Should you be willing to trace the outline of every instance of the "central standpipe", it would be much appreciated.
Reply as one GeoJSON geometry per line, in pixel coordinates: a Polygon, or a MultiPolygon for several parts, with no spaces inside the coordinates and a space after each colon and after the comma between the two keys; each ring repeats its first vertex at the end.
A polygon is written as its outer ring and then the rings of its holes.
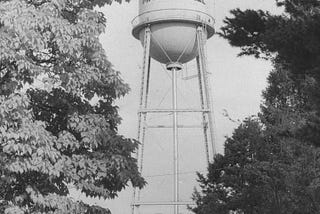
{"type": "Polygon", "coordinates": [[[172,76],[172,100],[173,120],[173,153],[174,159],[173,157],[174,166],[173,164],[174,182],[173,181],[174,189],[174,193],[173,191],[174,197],[173,195],[174,201],[174,214],[179,214],[179,204],[178,206],[179,198],[179,154],[178,133],[178,114],[177,109],[178,111],[177,104],[177,72],[182,68],[178,67],[173,67],[171,68],[172,76]]]}
{"type": "Polygon", "coordinates": [[[178,90],[177,83],[177,72],[181,70],[182,69],[182,65],[181,64],[176,62],[177,63],[171,63],[167,65],[167,70],[171,70],[172,75],[172,99],[173,131],[173,198],[174,210],[174,214],[179,214],[179,148],[178,129],[178,108],[177,99],[178,95],[177,94],[178,90]]]}

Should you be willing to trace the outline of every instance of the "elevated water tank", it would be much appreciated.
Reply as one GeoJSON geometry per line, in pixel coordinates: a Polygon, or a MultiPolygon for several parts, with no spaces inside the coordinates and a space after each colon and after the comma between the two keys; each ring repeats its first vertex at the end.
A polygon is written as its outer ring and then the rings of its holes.
{"type": "Polygon", "coordinates": [[[133,25],[132,35],[143,43],[144,43],[145,28],[149,26],[151,31],[150,56],[160,62],[165,64],[169,64],[174,62],[185,63],[195,58],[198,54],[197,47],[197,30],[198,26],[202,26],[205,30],[205,33],[209,39],[214,33],[214,20],[209,11],[209,0],[139,0],[139,15],[132,21],[133,25]]]}

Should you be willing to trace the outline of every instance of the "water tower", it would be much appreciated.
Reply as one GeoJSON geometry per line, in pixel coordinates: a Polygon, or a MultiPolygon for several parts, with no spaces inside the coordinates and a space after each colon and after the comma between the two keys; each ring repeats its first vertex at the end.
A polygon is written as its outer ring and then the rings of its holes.
{"type": "Polygon", "coordinates": [[[210,13],[210,9],[209,1],[212,5],[212,0],[139,0],[139,15],[132,21],[133,25],[133,29],[132,33],[135,38],[141,41],[143,48],[143,57],[140,98],[140,108],[138,114],[138,139],[141,143],[137,153],[138,164],[142,173],[143,164],[143,158],[149,154],[144,154],[145,136],[148,129],[146,122],[148,114],[165,113],[171,113],[172,117],[172,121],[170,128],[172,135],[172,162],[173,196],[166,201],[141,201],[139,190],[134,190],[132,206],[132,214],[137,214],[139,210],[142,206],[154,206],[156,211],[156,206],[171,206],[174,214],[179,214],[179,207],[189,205],[193,202],[181,201],[179,197],[179,155],[184,155],[179,153],[179,130],[184,126],[178,122],[179,115],[185,112],[201,114],[202,121],[199,125],[203,129],[204,153],[207,163],[213,160],[213,156],[215,152],[211,94],[209,85],[207,60],[206,53],[206,40],[214,35],[214,20],[210,13]],[[151,70],[150,63],[151,59],[165,65],[167,70],[171,72],[172,86],[172,102],[170,108],[160,109],[152,109],[148,108],[148,103],[150,84],[150,76],[151,70]],[[199,108],[189,109],[180,109],[177,105],[177,73],[182,69],[184,64],[196,59],[200,102],[199,108]]]}

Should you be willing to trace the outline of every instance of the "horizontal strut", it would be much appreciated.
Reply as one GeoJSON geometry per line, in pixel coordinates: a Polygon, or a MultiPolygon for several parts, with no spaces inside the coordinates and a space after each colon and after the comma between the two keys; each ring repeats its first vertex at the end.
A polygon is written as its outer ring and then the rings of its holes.
{"type": "MultiPolygon", "coordinates": [[[[162,125],[150,125],[145,127],[149,128],[171,128],[174,126],[162,125]]],[[[203,126],[195,125],[178,125],[178,128],[203,128],[203,126]]]]}
{"type": "Polygon", "coordinates": [[[210,112],[210,110],[208,109],[175,109],[177,110],[169,109],[141,109],[137,112],[140,113],[165,113],[182,112],[210,112]]]}
{"type": "Polygon", "coordinates": [[[178,205],[196,205],[195,202],[189,201],[182,201],[174,202],[168,201],[170,202],[137,202],[130,205],[133,206],[149,206],[156,205],[160,206],[165,205],[169,206],[178,205]]]}

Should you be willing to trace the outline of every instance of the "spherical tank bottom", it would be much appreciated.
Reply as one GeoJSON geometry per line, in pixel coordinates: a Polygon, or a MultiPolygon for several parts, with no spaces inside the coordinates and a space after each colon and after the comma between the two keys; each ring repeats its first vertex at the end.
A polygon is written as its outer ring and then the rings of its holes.
{"type": "MultiPolygon", "coordinates": [[[[150,50],[150,56],[154,59],[161,63],[167,64],[175,62],[184,63],[188,62],[195,58],[198,54],[197,41],[197,25],[192,23],[176,22],[166,22],[154,24],[150,26],[151,35],[150,50]]],[[[141,42],[144,43],[145,31],[141,29],[139,36],[141,42]]]]}
{"type": "Polygon", "coordinates": [[[141,41],[144,46],[145,42],[145,29],[150,28],[151,39],[150,44],[150,56],[157,61],[165,64],[176,63],[180,63],[182,64],[190,61],[198,55],[197,32],[198,29],[202,29],[203,43],[214,34],[214,18],[210,15],[208,7],[209,3],[205,0],[139,0],[139,15],[132,20],[133,30],[132,32],[133,36],[141,41]]]}

